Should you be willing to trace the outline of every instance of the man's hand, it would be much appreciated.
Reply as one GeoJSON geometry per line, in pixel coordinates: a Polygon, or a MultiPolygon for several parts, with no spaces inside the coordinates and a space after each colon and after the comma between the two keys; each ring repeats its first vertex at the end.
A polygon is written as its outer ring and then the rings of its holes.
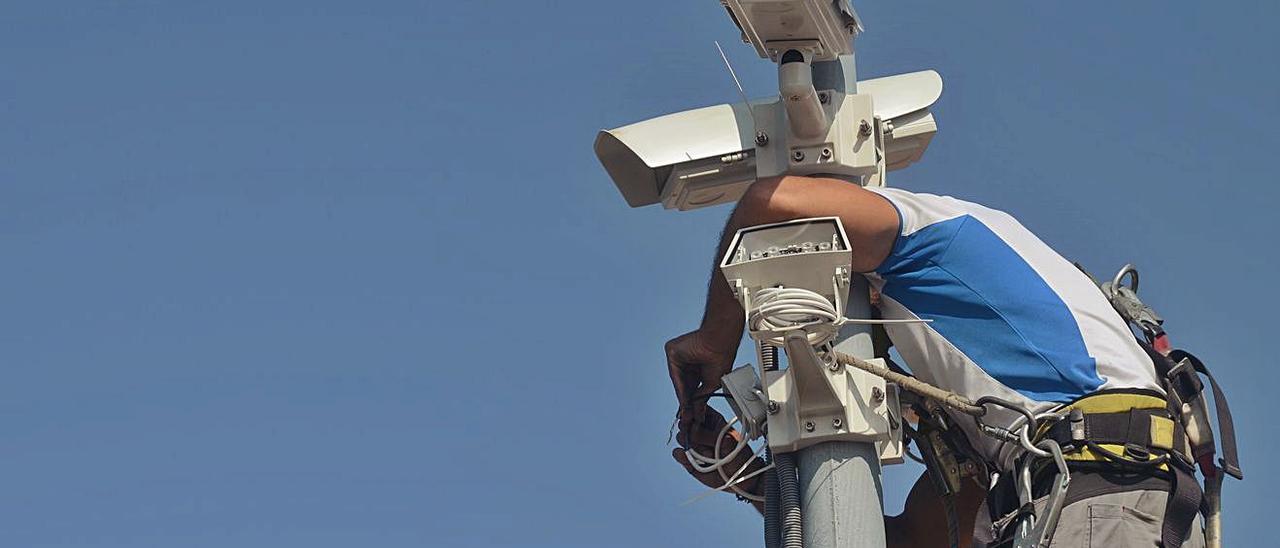
{"type": "MultiPolygon", "coordinates": [[[[679,425],[681,434],[690,432],[694,424],[703,422],[703,416],[707,409],[707,399],[720,385],[721,377],[730,371],[737,351],[737,341],[715,340],[703,330],[696,330],[668,341],[665,346],[669,373],[679,404],[679,425]]],[[[686,440],[681,440],[681,445],[686,445],[686,440]]],[[[723,417],[719,418],[723,427],[723,417]]]]}
{"type": "MultiPolygon", "coordinates": [[[[695,451],[705,457],[714,458],[717,439],[719,436],[720,457],[725,457],[743,438],[737,430],[730,429],[721,437],[720,433],[727,424],[725,418],[715,410],[707,407],[705,411],[704,420],[694,425],[691,430],[681,430],[678,436],[682,447],[673,448],[672,457],[685,468],[687,472],[704,485],[713,489],[720,488],[726,483],[725,478],[731,478],[746,465],[739,477],[755,472],[764,465],[762,460],[753,456],[749,447],[744,449],[730,462],[722,465],[723,477],[715,471],[699,472],[692,466],[686,453],[686,447],[695,451]]],[[[763,493],[759,483],[763,476],[759,475],[735,484],[742,491],[758,495],[763,493]]],[[[753,501],[753,506],[762,511],[764,505],[753,501]]],[[[729,488],[725,492],[733,492],[729,488]]]]}

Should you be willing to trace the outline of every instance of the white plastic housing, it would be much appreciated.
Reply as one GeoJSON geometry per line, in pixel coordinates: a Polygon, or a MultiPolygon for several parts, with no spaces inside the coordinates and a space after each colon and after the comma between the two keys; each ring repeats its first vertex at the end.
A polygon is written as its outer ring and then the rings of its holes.
{"type": "MultiPolygon", "coordinates": [[[[832,94],[840,101],[841,115],[833,123],[827,137],[810,144],[793,144],[785,113],[778,96],[746,103],[718,105],[670,114],[599,133],[594,144],[596,155],[630,206],[638,207],[662,202],[667,209],[687,210],[736,201],[757,178],[792,173],[842,173],[859,176],[865,172],[849,166],[865,166],[875,152],[859,134],[857,125],[870,114],[894,128],[884,137],[885,169],[891,171],[905,167],[920,159],[938,128],[928,109],[942,93],[942,80],[933,70],[860,81],[857,95],[832,94]],[[804,160],[793,164],[792,156],[797,148],[804,153],[804,160]],[[763,146],[756,145],[757,129],[768,137],[763,146]],[[823,143],[830,143],[832,158],[822,157],[823,143]]],[[[823,108],[834,108],[834,100],[823,108]]]]}
{"type": "Polygon", "coordinates": [[[839,217],[821,217],[750,227],[737,231],[719,267],[731,287],[753,293],[764,287],[782,286],[813,291],[835,302],[844,303],[848,297],[848,278],[852,256],[846,234],[839,217]],[[846,281],[843,285],[834,283],[842,271],[846,281]]]}
{"type": "Polygon", "coordinates": [[[846,0],[721,0],[742,33],[744,41],[753,45],[760,56],[777,62],[780,54],[789,49],[808,49],[813,52],[817,61],[831,60],[842,54],[852,54],[852,41],[862,29],[858,16],[846,0]]]}
{"type": "MultiPolygon", "coordinates": [[[[831,356],[817,354],[802,330],[788,331],[782,348],[787,358],[787,368],[762,372],[765,393],[774,406],[767,418],[768,444],[777,451],[792,451],[824,441],[847,440],[876,441],[887,463],[900,456],[900,429],[893,428],[889,413],[896,412],[896,401],[891,399],[884,379],[857,369],[836,366],[831,356]]],[[[720,263],[720,270],[750,318],[755,309],[754,296],[763,288],[783,287],[804,289],[818,293],[833,303],[845,303],[849,295],[852,255],[847,237],[839,217],[822,217],[744,228],[736,233],[720,263]]],[[[754,339],[763,340],[776,334],[751,332],[754,339]]]]}

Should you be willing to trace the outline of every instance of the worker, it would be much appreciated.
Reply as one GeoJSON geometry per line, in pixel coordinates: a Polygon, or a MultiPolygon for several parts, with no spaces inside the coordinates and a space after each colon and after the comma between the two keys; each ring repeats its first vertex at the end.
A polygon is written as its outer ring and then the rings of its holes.
{"type": "MultiPolygon", "coordinates": [[[[1124,413],[1138,417],[1144,429],[1133,439],[1099,439],[1101,446],[1116,448],[1122,463],[1082,449],[1071,454],[1071,482],[1052,546],[1204,546],[1197,514],[1177,502],[1174,468],[1181,470],[1188,458],[1171,458],[1178,449],[1147,425],[1168,419],[1163,385],[1152,358],[1091,279],[1007,213],[954,198],[885,188],[865,188],[836,178],[789,176],[753,182],[724,226],[717,259],[740,228],[804,218],[839,216],[852,249],[852,269],[863,274],[880,297],[878,307],[883,319],[927,319],[886,325],[887,334],[915,377],[973,400],[992,395],[1037,413],[1078,407],[1084,416],[1124,413]],[[1154,466],[1125,466],[1123,462],[1159,462],[1154,466]]],[[[708,455],[716,443],[736,440],[717,439],[726,420],[706,403],[734,362],[746,317],[722,275],[713,271],[700,328],[666,342],[668,371],[680,405],[678,443],[708,455]]],[[[989,476],[968,478],[954,499],[960,523],[960,546],[998,545],[1009,539],[1020,506],[1004,484],[988,485],[989,476]]],[[[902,515],[885,519],[888,546],[947,546],[948,532],[936,488],[922,475],[907,497],[902,515]]],[[[973,419],[951,421],[990,471],[1008,479],[1021,446],[979,433],[973,419]]],[[[721,487],[720,475],[693,470],[683,448],[672,455],[706,486],[721,487]]],[[[1013,427],[1019,413],[995,408],[983,420],[1004,427],[1013,427]]],[[[742,456],[730,468],[762,466],[756,457],[742,456]]],[[[1047,491],[1052,474],[1036,481],[1036,497],[1047,491]]],[[[759,494],[758,476],[739,486],[759,494]]]]}

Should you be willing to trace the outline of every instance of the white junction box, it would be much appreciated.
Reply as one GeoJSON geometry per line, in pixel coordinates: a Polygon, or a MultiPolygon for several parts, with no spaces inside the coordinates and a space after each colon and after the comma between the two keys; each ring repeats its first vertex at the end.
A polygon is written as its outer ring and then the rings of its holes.
{"type": "MultiPolygon", "coordinates": [[[[814,349],[811,330],[832,330],[835,326],[811,320],[805,313],[788,312],[782,315],[795,321],[782,332],[755,331],[751,333],[758,344],[775,346],[786,354],[786,368],[760,368],[765,402],[745,387],[756,380],[740,370],[725,378],[737,411],[750,417],[745,423],[752,435],[763,430],[758,424],[761,404],[767,409],[765,421],[769,446],[779,452],[795,451],[814,444],[829,441],[876,441],[884,463],[896,463],[901,461],[901,419],[896,387],[876,375],[837,364],[831,353],[814,349]]],[[[823,217],[750,227],[737,232],[720,264],[721,271],[751,319],[765,302],[756,295],[777,288],[805,290],[811,299],[826,299],[838,316],[849,296],[852,252],[839,217],[823,217]]]]}

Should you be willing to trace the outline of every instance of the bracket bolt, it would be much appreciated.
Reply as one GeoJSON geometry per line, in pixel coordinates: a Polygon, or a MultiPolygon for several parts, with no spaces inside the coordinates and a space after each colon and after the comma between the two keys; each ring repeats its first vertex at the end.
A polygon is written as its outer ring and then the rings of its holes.
{"type": "Polygon", "coordinates": [[[833,418],[832,421],[832,427],[835,429],[840,429],[842,426],[842,420],[839,418],[833,418]]]}
{"type": "Polygon", "coordinates": [[[831,158],[832,154],[832,150],[829,148],[823,148],[820,154],[823,159],[827,159],[831,158]]]}
{"type": "Polygon", "coordinates": [[[769,137],[765,131],[761,130],[756,133],[755,138],[755,142],[757,146],[762,147],[766,146],[769,141],[769,137]]]}
{"type": "Polygon", "coordinates": [[[813,432],[815,429],[815,424],[811,421],[806,421],[804,425],[804,429],[808,432],[813,432]]]}
{"type": "Polygon", "coordinates": [[[866,120],[862,120],[859,125],[859,134],[864,137],[870,136],[872,132],[872,127],[870,123],[866,120]]]}
{"type": "Polygon", "coordinates": [[[838,361],[834,361],[828,365],[829,372],[835,373],[840,371],[842,366],[838,361]]]}
{"type": "Polygon", "coordinates": [[[872,392],[872,400],[878,404],[883,402],[885,398],[884,391],[878,387],[873,387],[872,392]]]}
{"type": "Polygon", "coordinates": [[[800,150],[795,150],[792,155],[792,160],[796,162],[802,162],[805,158],[804,152],[800,150]]]}
{"type": "Polygon", "coordinates": [[[767,410],[769,414],[777,414],[780,408],[779,404],[775,401],[769,400],[767,404],[767,410]]]}

